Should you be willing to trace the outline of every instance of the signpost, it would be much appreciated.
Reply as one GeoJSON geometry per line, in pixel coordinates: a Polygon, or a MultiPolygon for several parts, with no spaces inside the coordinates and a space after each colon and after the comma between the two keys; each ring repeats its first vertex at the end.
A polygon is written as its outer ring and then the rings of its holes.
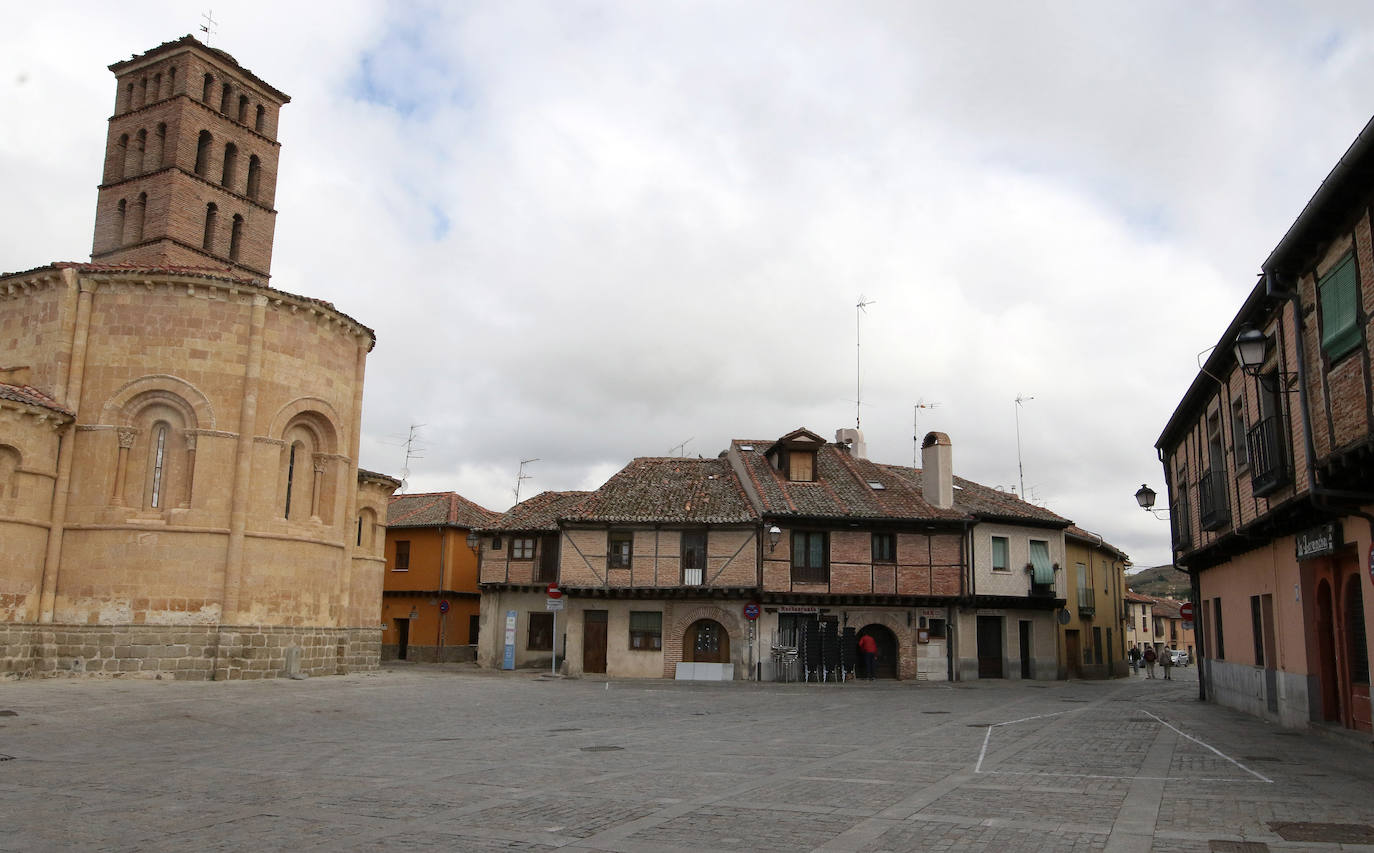
{"type": "Polygon", "coordinates": [[[752,622],[758,619],[760,612],[760,605],[756,602],[749,602],[744,606],[743,613],[746,619],[752,622]]]}
{"type": "Polygon", "coordinates": [[[563,593],[555,581],[546,587],[546,610],[553,612],[553,632],[551,642],[552,651],[551,670],[551,675],[557,675],[557,613],[564,609],[565,603],[562,598],[563,593]]]}
{"type": "Polygon", "coordinates": [[[1192,602],[1185,602],[1180,608],[1180,616],[1183,621],[1182,624],[1183,631],[1189,631],[1193,630],[1194,624],[1193,625],[1194,608],[1192,602]]]}

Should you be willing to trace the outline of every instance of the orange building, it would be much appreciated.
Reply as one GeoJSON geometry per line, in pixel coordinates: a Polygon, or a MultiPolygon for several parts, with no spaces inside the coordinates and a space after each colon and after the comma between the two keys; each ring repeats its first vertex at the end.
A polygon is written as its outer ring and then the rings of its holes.
{"type": "Polygon", "coordinates": [[[385,549],[386,566],[382,604],[382,658],[434,662],[472,660],[478,635],[480,593],[477,584],[477,553],[467,540],[472,529],[489,525],[498,515],[452,492],[396,495],[389,505],[385,549]]]}

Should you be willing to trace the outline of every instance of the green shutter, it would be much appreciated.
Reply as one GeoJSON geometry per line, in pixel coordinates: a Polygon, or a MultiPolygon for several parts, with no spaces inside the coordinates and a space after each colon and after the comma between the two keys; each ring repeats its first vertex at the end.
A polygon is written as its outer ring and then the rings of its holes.
{"type": "Polygon", "coordinates": [[[1029,544],[1030,556],[1033,569],[1033,582],[1038,585],[1052,585],[1054,581],[1054,570],[1050,560],[1048,542],[1032,540],[1029,544]]]}
{"type": "Polygon", "coordinates": [[[1348,255],[1323,277],[1318,283],[1322,326],[1322,344],[1324,352],[1332,359],[1339,358],[1357,346],[1361,337],[1358,322],[1358,307],[1359,295],[1353,254],[1348,255]]]}

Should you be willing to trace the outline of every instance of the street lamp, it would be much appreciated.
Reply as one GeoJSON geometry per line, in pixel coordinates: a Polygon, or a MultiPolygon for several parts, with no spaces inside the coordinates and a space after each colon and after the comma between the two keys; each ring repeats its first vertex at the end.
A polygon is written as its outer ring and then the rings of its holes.
{"type": "Polygon", "coordinates": [[[1158,494],[1146,484],[1142,484],[1140,488],[1135,494],[1135,498],[1139,506],[1143,509],[1151,513],[1158,519],[1164,520],[1169,518],[1169,514],[1167,510],[1155,510],[1154,505],[1158,494]]]}
{"type": "Polygon", "coordinates": [[[767,530],[770,546],[770,552],[775,549],[780,539],[782,531],[777,525],[773,525],[767,530]]]}
{"type": "Polygon", "coordinates": [[[1258,375],[1265,360],[1267,345],[1267,339],[1263,332],[1251,326],[1245,326],[1237,335],[1234,345],[1234,353],[1238,363],[1246,374],[1252,376],[1258,375]]]}
{"type": "Polygon", "coordinates": [[[475,531],[470,531],[466,538],[466,545],[475,553],[477,549],[479,538],[475,531]]]}

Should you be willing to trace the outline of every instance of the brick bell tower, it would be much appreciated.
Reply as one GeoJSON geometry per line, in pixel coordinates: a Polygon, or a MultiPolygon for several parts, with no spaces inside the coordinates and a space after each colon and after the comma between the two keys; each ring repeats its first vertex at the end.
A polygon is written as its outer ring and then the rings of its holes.
{"type": "Polygon", "coordinates": [[[227,270],[265,281],[269,278],[276,217],[274,201],[280,145],[277,138],[279,109],[291,99],[237,63],[227,52],[208,47],[189,35],[108,67],[118,79],[115,107],[109,126],[103,177],[99,190],[91,262],[227,270]]]}

